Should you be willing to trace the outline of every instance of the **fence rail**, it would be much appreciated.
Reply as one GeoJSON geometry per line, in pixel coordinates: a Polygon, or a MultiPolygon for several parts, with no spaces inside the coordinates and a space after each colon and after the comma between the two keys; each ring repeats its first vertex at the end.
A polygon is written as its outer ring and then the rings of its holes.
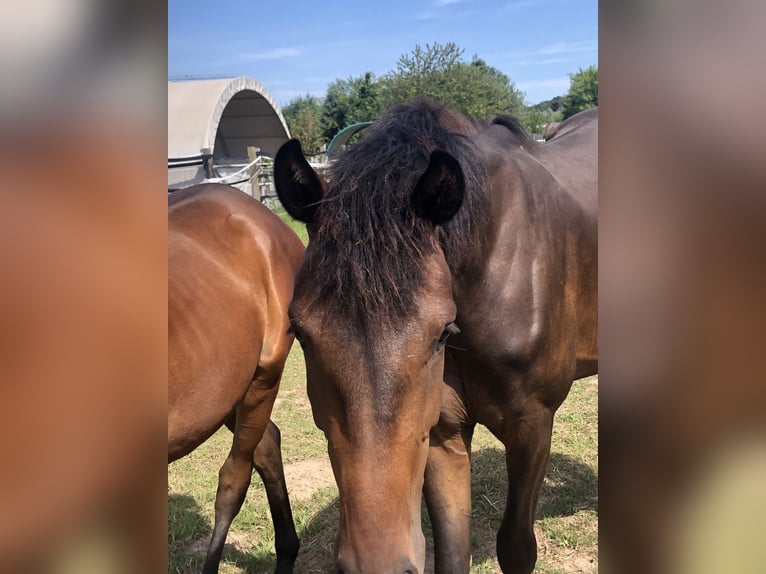
{"type": "Polygon", "coordinates": [[[204,166],[205,177],[198,183],[222,183],[234,186],[251,195],[272,209],[277,203],[273,177],[273,159],[267,156],[259,155],[260,150],[254,148],[248,148],[249,162],[240,162],[223,159],[222,163],[214,164],[212,153],[205,153],[183,156],[168,158],[168,169],[204,166]]]}

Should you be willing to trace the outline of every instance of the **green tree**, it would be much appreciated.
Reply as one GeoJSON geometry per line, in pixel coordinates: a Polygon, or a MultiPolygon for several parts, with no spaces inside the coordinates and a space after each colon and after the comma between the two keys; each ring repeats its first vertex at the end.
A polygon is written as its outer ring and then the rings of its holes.
{"type": "Polygon", "coordinates": [[[545,100],[531,106],[533,109],[543,112],[559,112],[561,108],[561,103],[563,96],[556,96],[548,100],[545,100]]]}
{"type": "Polygon", "coordinates": [[[527,132],[531,134],[544,134],[547,128],[549,121],[549,117],[544,111],[538,110],[533,107],[529,107],[518,116],[527,132]]]}
{"type": "Polygon", "coordinates": [[[569,92],[562,98],[563,120],[583,110],[598,106],[598,69],[595,65],[584,70],[580,69],[577,73],[570,74],[570,87],[569,92]]]}
{"type": "Polygon", "coordinates": [[[380,96],[380,85],[371,72],[367,72],[361,76],[344,80],[337,80],[328,86],[322,113],[322,121],[324,137],[329,141],[338,131],[351,124],[366,121],[371,121],[377,118],[383,110],[383,103],[380,96]]]}
{"type": "Polygon", "coordinates": [[[518,91],[507,76],[476,56],[469,62],[462,61],[464,51],[455,44],[451,42],[443,45],[437,43],[423,47],[417,45],[411,53],[401,56],[397,64],[397,68],[382,79],[382,96],[386,107],[405,102],[416,97],[430,98],[447,105],[470,117],[485,118],[500,114],[517,114],[523,110],[523,93],[518,91]]]}
{"type": "Polygon", "coordinates": [[[310,155],[319,153],[325,142],[322,127],[322,103],[317,97],[306,95],[294,99],[281,110],[290,130],[291,136],[299,140],[305,152],[310,155]]]}
{"type": "Polygon", "coordinates": [[[532,134],[544,135],[551,124],[562,120],[563,114],[561,108],[557,106],[555,111],[550,105],[558,99],[554,98],[553,100],[549,100],[527,107],[524,111],[519,114],[519,118],[527,131],[532,134]]]}
{"type": "Polygon", "coordinates": [[[500,114],[520,115],[524,112],[523,93],[516,88],[509,77],[476,56],[469,62],[463,60],[463,50],[453,43],[437,44],[423,46],[417,45],[411,52],[400,57],[394,70],[378,80],[370,71],[358,77],[337,80],[328,85],[325,97],[321,100],[309,95],[296,98],[282,109],[293,136],[300,139],[307,153],[312,153],[334,137],[337,132],[351,124],[375,120],[389,107],[419,97],[434,99],[470,117],[489,119],[500,114]],[[322,136],[317,135],[317,122],[322,136]]]}

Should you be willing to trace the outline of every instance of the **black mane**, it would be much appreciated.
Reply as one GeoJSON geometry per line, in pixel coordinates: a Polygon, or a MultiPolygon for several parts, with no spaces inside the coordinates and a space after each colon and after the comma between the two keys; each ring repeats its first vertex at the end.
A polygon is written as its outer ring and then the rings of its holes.
{"type": "Polygon", "coordinates": [[[503,115],[502,116],[498,116],[490,123],[494,125],[500,125],[508,129],[517,139],[522,146],[526,146],[527,150],[532,150],[536,147],[537,143],[528,133],[524,128],[519,120],[513,116],[503,115]]]}
{"type": "Polygon", "coordinates": [[[484,189],[484,169],[470,138],[476,131],[476,125],[446,107],[426,100],[394,107],[373,125],[359,142],[342,153],[329,170],[329,187],[319,207],[310,229],[311,237],[307,258],[318,298],[335,302],[334,308],[353,313],[361,313],[383,320],[400,317],[411,311],[418,287],[423,281],[422,260],[425,255],[434,251],[440,241],[452,273],[470,264],[483,239],[482,231],[488,216],[487,200],[484,189]],[[416,183],[427,167],[430,154],[435,148],[447,151],[460,162],[466,184],[464,202],[457,216],[444,226],[437,228],[430,222],[417,217],[410,207],[410,196],[416,183]]]}

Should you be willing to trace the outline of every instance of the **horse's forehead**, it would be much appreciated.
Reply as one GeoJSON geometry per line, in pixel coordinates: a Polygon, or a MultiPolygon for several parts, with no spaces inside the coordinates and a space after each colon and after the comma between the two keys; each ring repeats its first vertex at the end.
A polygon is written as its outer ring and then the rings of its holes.
{"type": "MultiPolygon", "coordinates": [[[[411,278],[398,286],[402,290],[406,290],[413,294],[411,306],[405,311],[395,309],[390,298],[383,296],[371,302],[368,286],[361,282],[338,290],[331,277],[321,273],[314,273],[309,265],[302,268],[297,278],[292,302],[290,306],[290,314],[303,322],[313,323],[320,330],[330,325],[352,336],[369,336],[373,334],[379,338],[390,331],[395,334],[400,334],[405,330],[410,331],[413,324],[425,327],[432,318],[438,321],[455,313],[451,273],[443,258],[435,262],[433,257],[426,257],[422,263],[423,275],[416,279],[411,278]]],[[[343,260],[336,260],[335,265],[343,265],[343,260]]]]}

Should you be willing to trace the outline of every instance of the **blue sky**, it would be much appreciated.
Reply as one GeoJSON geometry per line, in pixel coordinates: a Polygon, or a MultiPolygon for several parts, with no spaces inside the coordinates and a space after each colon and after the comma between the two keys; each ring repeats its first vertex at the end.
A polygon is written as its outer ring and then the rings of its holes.
{"type": "Polygon", "coordinates": [[[476,55],[509,76],[518,88],[525,92],[527,103],[534,103],[565,93],[569,86],[568,74],[598,63],[598,0],[380,0],[376,2],[275,0],[269,2],[236,0],[205,2],[198,0],[168,0],[168,74],[170,78],[185,76],[203,77],[252,76],[264,85],[281,106],[300,94],[324,95],[328,84],[337,79],[360,75],[369,70],[378,77],[395,68],[398,58],[418,45],[453,42],[465,50],[466,61],[476,55]]]}

